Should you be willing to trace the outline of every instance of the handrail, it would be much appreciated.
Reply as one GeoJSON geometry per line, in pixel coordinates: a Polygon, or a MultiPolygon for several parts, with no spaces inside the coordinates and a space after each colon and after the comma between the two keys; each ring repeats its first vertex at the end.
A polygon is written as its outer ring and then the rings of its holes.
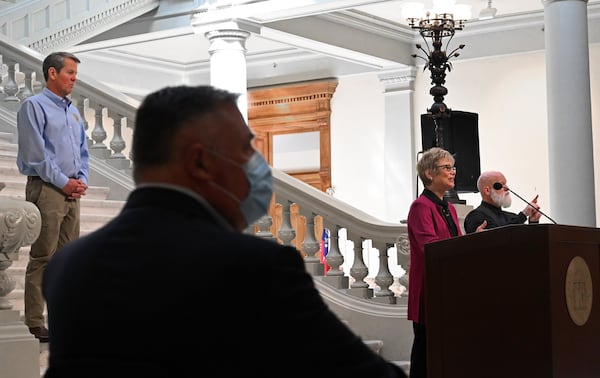
{"type": "MultiPolygon", "coordinates": [[[[385,346],[381,353],[392,358],[404,355],[404,338],[405,326],[398,327],[398,323],[406,319],[406,296],[392,293],[389,289],[395,281],[406,288],[407,276],[394,278],[390,272],[388,258],[390,247],[397,247],[397,263],[407,270],[408,254],[405,225],[386,222],[380,220],[316,189],[309,185],[277,169],[273,169],[274,191],[276,202],[289,210],[289,203],[295,203],[306,220],[305,228],[315,227],[315,217],[322,217],[324,226],[331,228],[332,233],[344,228],[355,247],[344,251],[345,257],[339,252],[327,257],[337,267],[324,274],[316,253],[320,243],[308,231],[299,243],[303,249],[312,253],[305,258],[308,271],[314,276],[316,284],[323,297],[341,317],[353,317],[353,328],[364,336],[382,340],[385,346]],[[371,246],[379,250],[379,266],[370,266],[363,261],[363,244],[365,240],[371,241],[371,246]],[[386,325],[386,334],[372,334],[372,322],[386,325]],[[347,271],[341,269],[344,259],[348,260],[353,256],[353,267],[347,271]],[[374,277],[374,281],[364,282],[368,275],[374,277]]],[[[124,199],[134,187],[129,170],[120,169],[113,164],[116,153],[112,148],[112,143],[103,143],[107,133],[97,115],[106,111],[117,122],[119,117],[126,118],[128,127],[135,128],[134,119],[138,102],[99,83],[82,72],[72,96],[78,105],[85,103],[87,107],[82,113],[89,109],[95,112],[95,126],[88,128],[88,135],[91,139],[90,184],[112,187],[110,192],[122,193],[117,199],[124,199]]],[[[0,58],[8,67],[6,78],[0,84],[0,123],[16,134],[16,110],[19,96],[14,93],[18,85],[22,89],[33,84],[26,82],[32,71],[39,75],[42,59],[40,54],[28,48],[9,43],[4,37],[0,36],[0,58]],[[6,97],[12,93],[13,101],[6,102],[6,97]],[[21,82],[16,84],[19,74],[21,82]]],[[[298,231],[282,228],[275,233],[275,238],[288,231],[293,234],[298,231]]],[[[121,162],[128,162],[127,158],[121,155],[121,162]]],[[[89,114],[85,120],[92,121],[89,114]]],[[[128,138],[122,143],[131,143],[128,138]]]]}

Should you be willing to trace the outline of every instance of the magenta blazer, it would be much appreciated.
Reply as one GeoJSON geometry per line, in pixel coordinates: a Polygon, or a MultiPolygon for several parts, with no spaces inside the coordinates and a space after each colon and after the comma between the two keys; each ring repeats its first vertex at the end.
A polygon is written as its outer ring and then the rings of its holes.
{"type": "MultiPolygon", "coordinates": [[[[450,238],[451,234],[441,213],[441,207],[421,194],[411,205],[407,221],[407,225],[410,248],[410,259],[409,278],[408,319],[421,324],[425,321],[424,310],[424,297],[425,299],[424,286],[424,252],[425,244],[436,241],[450,238]]],[[[463,234],[462,233],[456,210],[453,205],[449,202],[448,207],[452,217],[457,227],[459,236],[463,234]]]]}

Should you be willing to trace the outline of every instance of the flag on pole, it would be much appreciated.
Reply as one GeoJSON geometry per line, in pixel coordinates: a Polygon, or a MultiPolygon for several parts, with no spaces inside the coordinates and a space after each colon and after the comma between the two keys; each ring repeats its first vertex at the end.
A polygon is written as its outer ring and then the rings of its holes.
{"type": "Polygon", "coordinates": [[[320,260],[321,262],[324,266],[324,272],[327,273],[330,268],[326,261],[326,257],[329,249],[330,235],[330,230],[324,227],[320,244],[320,260]]]}

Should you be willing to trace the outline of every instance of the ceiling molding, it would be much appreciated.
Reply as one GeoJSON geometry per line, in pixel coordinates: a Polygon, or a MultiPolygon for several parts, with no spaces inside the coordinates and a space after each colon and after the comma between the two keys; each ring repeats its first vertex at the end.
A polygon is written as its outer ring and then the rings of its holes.
{"type": "MultiPolygon", "coordinates": [[[[300,13],[289,13],[284,20],[265,22],[268,18],[251,17],[229,20],[251,33],[247,43],[248,50],[246,54],[248,87],[253,87],[324,78],[417,67],[419,62],[410,56],[417,52],[415,43],[424,43],[418,32],[392,18],[383,18],[359,9],[345,9],[343,0],[330,0],[322,3],[338,5],[337,11],[303,17],[300,13]]],[[[119,32],[112,33],[121,37],[108,40],[97,39],[92,43],[74,47],[70,51],[92,54],[84,60],[95,59],[106,54],[104,60],[125,67],[131,74],[151,78],[164,76],[188,83],[205,84],[210,81],[210,56],[202,32],[193,39],[194,29],[188,19],[178,12],[171,21],[177,27],[153,29],[152,15],[145,15],[143,20],[132,21],[119,32]],[[154,53],[150,50],[154,43],[158,47],[154,53]],[[177,45],[179,38],[186,44],[177,45]],[[164,53],[172,48],[172,53],[164,53]]],[[[463,42],[466,46],[455,60],[480,58],[544,50],[544,9],[537,11],[524,12],[483,21],[477,20],[468,21],[464,29],[456,33],[448,49],[463,42]]],[[[600,2],[588,3],[589,43],[600,43],[600,2]]],[[[169,16],[161,16],[165,25],[169,16]]],[[[115,80],[114,74],[104,80],[115,80]]],[[[124,85],[115,81],[114,85],[124,85]]]]}

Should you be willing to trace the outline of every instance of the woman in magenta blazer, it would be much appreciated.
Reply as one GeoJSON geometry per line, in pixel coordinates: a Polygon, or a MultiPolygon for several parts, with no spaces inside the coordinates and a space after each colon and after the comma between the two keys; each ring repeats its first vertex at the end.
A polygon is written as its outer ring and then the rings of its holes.
{"type": "Polygon", "coordinates": [[[425,188],[421,194],[412,204],[410,208],[407,223],[410,248],[408,319],[413,321],[414,338],[411,355],[410,378],[427,378],[426,359],[426,334],[424,306],[424,252],[425,244],[461,235],[461,231],[456,210],[453,205],[444,198],[444,193],[454,187],[456,171],[454,158],[449,152],[435,146],[424,153],[417,164],[417,172],[425,188]]]}

